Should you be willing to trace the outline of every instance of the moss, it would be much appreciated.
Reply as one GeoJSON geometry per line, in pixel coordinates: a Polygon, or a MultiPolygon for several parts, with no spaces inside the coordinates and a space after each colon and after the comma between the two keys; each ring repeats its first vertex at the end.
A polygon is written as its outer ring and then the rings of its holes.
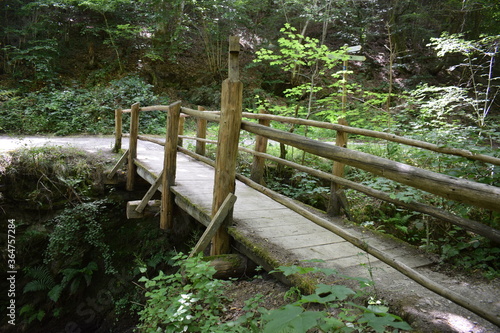
{"type": "MultiPolygon", "coordinates": [[[[245,235],[243,232],[233,227],[228,229],[229,233],[234,239],[236,241],[241,244],[250,251],[263,262],[265,263],[264,268],[270,271],[282,266],[290,266],[294,264],[294,261],[279,254],[273,253],[272,249],[265,246],[269,243],[266,243],[261,239],[245,235]]],[[[298,287],[302,292],[308,294],[313,293],[321,277],[316,274],[294,274],[286,277],[280,273],[275,273],[277,278],[284,283],[298,287]]]]}

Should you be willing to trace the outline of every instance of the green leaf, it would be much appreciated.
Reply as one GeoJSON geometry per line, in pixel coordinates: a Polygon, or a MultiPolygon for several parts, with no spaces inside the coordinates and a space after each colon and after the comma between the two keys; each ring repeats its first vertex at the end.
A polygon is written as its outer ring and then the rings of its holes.
{"type": "Polygon", "coordinates": [[[316,291],[317,294],[331,294],[331,296],[338,300],[343,300],[347,299],[350,295],[354,295],[355,293],[353,290],[345,286],[341,285],[334,285],[318,284],[316,291]]]}
{"type": "Polygon", "coordinates": [[[51,289],[48,293],[49,298],[54,302],[57,302],[60,297],[61,293],[62,293],[63,287],[62,285],[57,285],[51,289]]]}
{"type": "Polygon", "coordinates": [[[383,333],[386,331],[386,327],[392,327],[401,329],[406,330],[411,330],[411,326],[409,326],[406,322],[400,321],[396,321],[399,317],[387,314],[386,315],[378,316],[374,313],[365,313],[358,321],[358,323],[365,323],[374,330],[378,333],[383,333]]]}
{"type": "Polygon", "coordinates": [[[283,332],[286,328],[288,332],[293,332],[302,333],[314,327],[318,324],[317,320],[325,315],[323,313],[312,311],[304,311],[304,309],[300,307],[292,305],[286,305],[285,307],[280,309],[271,311],[269,314],[263,317],[264,321],[267,321],[262,332],[267,333],[283,332]]]}

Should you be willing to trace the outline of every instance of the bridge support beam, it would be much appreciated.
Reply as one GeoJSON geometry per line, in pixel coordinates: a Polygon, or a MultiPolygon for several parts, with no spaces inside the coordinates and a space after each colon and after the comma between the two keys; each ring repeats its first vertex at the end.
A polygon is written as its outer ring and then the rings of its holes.
{"type": "MultiPolygon", "coordinates": [[[[242,114],[242,96],[243,86],[239,78],[239,67],[238,60],[240,48],[239,45],[239,38],[232,36],[229,41],[229,77],[222,83],[221,106],[221,115],[218,139],[218,148],[216,158],[214,189],[214,193],[212,207],[212,218],[216,215],[229,193],[235,193],[236,162],[237,162],[238,148],[242,114]]],[[[215,255],[226,254],[230,252],[230,237],[227,231],[232,219],[232,209],[220,228],[219,228],[212,241],[211,255],[215,255]]]]}
{"type": "Polygon", "coordinates": [[[175,183],[178,137],[180,114],[180,102],[177,102],[169,106],[167,121],[167,138],[164,149],[164,161],[162,179],[162,197],[161,202],[160,225],[160,229],[172,229],[173,225],[173,218],[174,196],[170,189],[175,183]]]}

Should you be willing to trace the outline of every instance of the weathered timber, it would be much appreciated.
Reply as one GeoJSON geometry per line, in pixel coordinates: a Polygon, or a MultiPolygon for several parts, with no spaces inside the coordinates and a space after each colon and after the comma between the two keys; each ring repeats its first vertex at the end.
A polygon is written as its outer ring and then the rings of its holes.
{"type": "Polygon", "coordinates": [[[184,131],[185,117],[180,116],[182,117],[179,118],[178,131],[178,141],[177,145],[179,146],[183,146],[183,140],[181,137],[184,133],[184,131]]]}
{"type": "Polygon", "coordinates": [[[146,217],[156,216],[160,211],[161,201],[159,200],[155,200],[147,201],[145,207],[141,211],[137,211],[137,208],[143,203],[138,200],[136,201],[131,201],[127,202],[126,213],[127,219],[141,218],[146,217]]]}
{"type": "Polygon", "coordinates": [[[116,153],[117,153],[121,150],[122,144],[122,110],[123,109],[119,108],[115,110],[115,143],[112,151],[116,153]]]}
{"type": "MultiPolygon", "coordinates": [[[[278,163],[310,174],[313,176],[334,182],[338,184],[355,190],[378,199],[386,201],[413,211],[417,211],[434,217],[440,220],[448,222],[487,238],[497,243],[500,243],[500,230],[495,229],[479,222],[458,216],[442,209],[414,201],[408,202],[399,200],[386,193],[337,176],[295,163],[269,154],[261,153],[255,151],[244,147],[239,147],[239,150],[265,158],[278,163]]],[[[214,161],[206,157],[198,155],[184,148],[179,148],[179,151],[211,166],[215,166],[214,161]]],[[[237,179],[241,176],[237,174],[237,179]]]]}
{"type": "MultiPolygon", "coordinates": [[[[328,207],[328,211],[327,211],[330,216],[338,216],[340,215],[343,204],[341,197],[341,187],[338,183],[332,182],[328,207]]],[[[336,146],[346,148],[348,136],[346,132],[341,131],[337,131],[336,138],[336,146]]],[[[334,162],[332,170],[333,175],[339,177],[344,178],[344,171],[345,167],[343,163],[338,162],[334,162]]],[[[347,126],[348,124],[346,120],[342,118],[339,118],[338,123],[341,125],[347,126]]],[[[345,207],[346,212],[347,211],[348,207],[345,207]]]]}
{"type": "Polygon", "coordinates": [[[141,140],[150,142],[155,143],[159,145],[163,146],[165,145],[165,141],[160,139],[157,139],[142,135],[138,135],[137,137],[141,140]]]}
{"type": "Polygon", "coordinates": [[[470,204],[491,210],[500,211],[500,188],[440,174],[368,154],[320,142],[291,133],[281,131],[249,122],[243,121],[241,126],[245,130],[255,134],[266,136],[271,139],[303,150],[310,153],[349,165],[375,174],[443,197],[448,199],[470,204]]]}
{"type": "Polygon", "coordinates": [[[495,324],[500,326],[500,319],[497,315],[490,312],[485,308],[472,303],[470,300],[439,284],[431,280],[400,261],[395,259],[384,252],[370,245],[362,239],[355,237],[348,231],[315,214],[304,208],[292,199],[271,190],[254,182],[246,177],[238,176],[239,180],[252,187],[271,197],[275,200],[288,207],[308,219],[326,229],[331,231],[357,247],[370,254],[392,267],[421,285],[467,309],[495,324]]]}
{"type": "MultiPolygon", "coordinates": [[[[334,182],[345,187],[350,188],[368,195],[394,204],[411,210],[420,212],[436,218],[440,220],[448,222],[485,237],[497,243],[500,243],[500,230],[495,229],[479,222],[464,218],[450,213],[442,209],[414,201],[410,202],[403,201],[393,198],[388,194],[382,191],[377,190],[340,177],[292,162],[267,154],[259,153],[246,148],[240,147],[240,150],[250,153],[262,155],[261,156],[273,161],[307,173],[313,176],[334,182]]],[[[244,182],[245,181],[240,179],[241,175],[237,175],[237,178],[244,182]]]]}
{"type": "Polygon", "coordinates": [[[206,261],[209,261],[211,266],[215,268],[216,272],[213,277],[219,279],[240,278],[244,276],[251,276],[256,269],[256,265],[246,257],[242,255],[238,254],[223,254],[225,255],[209,256],[202,259],[206,261]]]}
{"type": "Polygon", "coordinates": [[[237,198],[233,193],[229,193],[216,214],[215,215],[203,234],[191,252],[190,257],[195,255],[200,252],[204,251],[226,218],[229,212],[232,210],[237,198]]]}
{"type": "Polygon", "coordinates": [[[175,195],[175,204],[192,217],[199,222],[205,226],[209,225],[211,221],[211,211],[204,211],[203,207],[199,207],[188,199],[179,194],[176,189],[176,185],[170,188],[175,195]]]}
{"type": "Polygon", "coordinates": [[[153,196],[160,186],[163,179],[163,171],[162,171],[156,180],[151,186],[147,192],[144,196],[140,203],[137,207],[136,209],[137,213],[141,213],[147,205],[149,201],[153,196]]]}
{"type": "Polygon", "coordinates": [[[131,108],[130,126],[129,149],[128,159],[127,180],[126,189],[129,191],[133,191],[134,187],[136,168],[134,162],[137,156],[137,140],[139,121],[139,103],[134,103],[131,108]]]}
{"type": "MultiPolygon", "coordinates": [[[[152,106],[149,106],[140,108],[140,111],[163,111],[168,112],[170,106],[162,105],[156,105],[152,106]]],[[[131,111],[131,109],[125,109],[121,111],[124,113],[130,113],[131,111]]]]}
{"type": "MultiPolygon", "coordinates": [[[[386,193],[340,177],[308,167],[268,154],[262,153],[243,147],[239,147],[239,150],[265,158],[278,163],[310,174],[316,177],[331,181],[345,187],[350,188],[368,195],[394,204],[398,206],[406,208],[413,211],[417,211],[434,217],[440,220],[448,222],[485,237],[497,243],[500,243],[500,230],[495,229],[479,222],[458,216],[442,209],[414,201],[408,202],[399,200],[386,193]]],[[[214,161],[206,157],[198,155],[186,149],[179,148],[179,151],[211,166],[215,166],[214,161]]]]}
{"type": "MultiPolygon", "coordinates": [[[[137,172],[138,175],[147,182],[151,185],[152,184],[157,180],[158,176],[158,174],[157,174],[151,170],[149,170],[148,166],[147,166],[137,159],[135,159],[134,162],[136,166],[137,172]]],[[[160,185],[159,189],[160,193],[162,191],[162,187],[160,185]]]]}
{"type": "Polygon", "coordinates": [[[207,164],[215,168],[215,161],[205,156],[197,154],[187,149],[182,147],[178,147],[178,151],[183,153],[198,160],[207,164]]]}
{"type": "Polygon", "coordinates": [[[116,173],[126,162],[128,158],[129,150],[126,150],[124,154],[123,154],[115,165],[110,171],[107,176],[108,179],[112,179],[116,173]]]}
{"type": "Polygon", "coordinates": [[[467,150],[463,149],[448,147],[443,147],[430,143],[403,137],[393,134],[358,128],[336,124],[290,117],[280,116],[265,114],[258,114],[243,112],[241,116],[251,119],[268,119],[285,123],[296,124],[328,129],[359,135],[377,138],[420,148],[440,153],[454,155],[497,165],[500,165],[500,158],[495,157],[482,154],[477,154],[467,150]]]}
{"type": "Polygon", "coordinates": [[[219,111],[215,112],[205,111],[200,111],[192,109],[185,107],[181,107],[181,111],[186,114],[200,119],[204,119],[208,121],[220,122],[221,117],[219,111]]]}
{"type": "MultiPolygon", "coordinates": [[[[216,158],[213,204],[212,205],[212,217],[216,214],[228,194],[235,192],[235,179],[242,108],[242,94],[243,86],[239,79],[238,55],[239,51],[239,37],[230,37],[229,56],[229,78],[223,81],[221,97],[221,119],[219,128],[218,143],[218,148],[216,158]]],[[[227,232],[227,227],[230,223],[232,213],[229,213],[222,227],[219,228],[213,240],[211,252],[212,255],[227,254],[230,250],[229,235],[227,232]]]]}
{"type": "MultiPolygon", "coordinates": [[[[251,179],[256,182],[260,184],[264,185],[264,181],[265,159],[257,155],[254,155],[252,164],[251,169],[251,179]]],[[[258,135],[256,138],[255,147],[255,151],[259,152],[266,153],[267,149],[268,140],[266,137],[258,135]]],[[[266,119],[259,119],[259,124],[265,126],[270,126],[270,120],[266,119]]],[[[260,109],[259,113],[265,114],[268,112],[264,109],[260,109]]]]}
{"type": "MultiPolygon", "coordinates": [[[[205,139],[197,137],[186,136],[184,135],[185,136],[180,136],[181,138],[186,139],[202,142],[206,144],[207,143],[213,144],[217,144],[218,142],[215,140],[205,139]]],[[[201,155],[200,153],[199,155],[201,155]]]]}
{"type": "MultiPolygon", "coordinates": [[[[377,138],[420,148],[440,153],[464,157],[469,159],[476,160],[497,165],[500,165],[500,159],[489,155],[479,154],[463,149],[448,147],[443,147],[430,143],[403,137],[393,134],[358,128],[323,122],[298,118],[265,114],[258,114],[243,112],[241,116],[251,119],[265,119],[277,121],[285,123],[296,124],[321,128],[331,129],[337,131],[342,131],[347,133],[377,138]]],[[[218,122],[220,119],[220,111],[207,111],[202,115],[199,111],[184,107],[182,107],[182,112],[201,119],[218,122]]],[[[168,106],[161,105],[157,106],[150,106],[141,108],[141,111],[150,111],[157,110],[168,111],[168,106]]],[[[132,109],[124,109],[121,113],[130,113],[132,109]]]]}
{"type": "Polygon", "coordinates": [[[174,197],[170,189],[170,187],[175,185],[176,162],[177,158],[177,152],[178,134],[180,114],[180,102],[177,102],[169,106],[167,121],[167,139],[164,148],[164,159],[162,183],[162,200],[160,218],[160,229],[172,229],[173,225],[173,217],[174,197]]]}
{"type": "MultiPolygon", "coordinates": [[[[199,118],[197,119],[197,123],[196,134],[197,138],[204,139],[206,138],[207,126],[207,121],[208,120],[199,118]]],[[[196,147],[195,152],[200,155],[205,155],[206,153],[206,144],[204,141],[198,140],[196,142],[196,147]]],[[[202,106],[198,106],[198,111],[202,112],[205,110],[202,106]]]]}

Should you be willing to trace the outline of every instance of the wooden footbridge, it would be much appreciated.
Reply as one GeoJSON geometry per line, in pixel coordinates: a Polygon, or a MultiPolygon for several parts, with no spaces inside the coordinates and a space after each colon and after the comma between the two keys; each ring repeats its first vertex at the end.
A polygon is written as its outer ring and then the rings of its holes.
{"type": "Polygon", "coordinates": [[[459,149],[447,148],[390,134],[353,128],[344,123],[335,124],[277,116],[242,112],[242,84],[239,80],[238,59],[239,45],[237,39],[230,39],[229,58],[229,78],[222,83],[221,111],[207,111],[190,109],[177,102],[168,106],[148,106],[132,105],[129,110],[116,110],[116,152],[122,148],[122,136],[128,136],[128,149],[108,176],[112,177],[122,166],[127,165],[127,189],[133,191],[137,174],[150,183],[151,187],[144,197],[128,203],[127,214],[129,218],[139,217],[151,210],[160,214],[160,228],[174,229],[173,216],[175,204],[205,226],[206,230],[193,250],[193,254],[205,250],[209,245],[212,256],[237,250],[267,269],[305,259],[322,259],[324,265],[342,270],[357,276],[367,276],[368,271],[363,264],[384,268],[390,279],[398,280],[402,273],[417,283],[410,288],[430,290],[452,301],[455,305],[443,302],[442,311],[453,311],[453,306],[460,306],[499,326],[500,314],[499,294],[493,296],[492,306],[487,306],[452,285],[443,286],[436,283],[420,270],[433,262],[415,250],[348,226],[339,216],[345,204],[342,189],[349,188],[412,210],[417,211],[456,225],[500,243],[500,231],[423,203],[402,201],[389,194],[343,179],[344,165],[349,165],[375,174],[449,199],[495,211],[500,211],[500,188],[440,174],[346,148],[347,133],[368,136],[418,147],[440,153],[457,155],[500,166],[500,159],[459,149]],[[331,181],[330,207],[327,215],[300,204],[263,186],[263,175],[267,159],[331,181]],[[332,173],[323,172],[266,153],[268,140],[291,146],[332,161],[332,173]],[[295,134],[274,129],[269,124],[274,121],[326,128],[336,132],[336,144],[323,143],[295,134]],[[167,112],[166,139],[160,139],[139,135],[140,114],[149,111],[167,112]],[[236,173],[238,150],[253,154],[254,158],[250,178],[245,177],[236,173]],[[197,124],[197,137],[183,136],[184,117],[196,118],[197,124]],[[255,150],[239,147],[239,138],[241,130],[255,135],[255,150]],[[219,123],[217,142],[206,139],[207,121],[219,123]],[[128,135],[122,134],[122,116],[125,112],[130,114],[130,130],[128,135]],[[217,144],[215,162],[205,156],[206,144],[217,144]],[[197,143],[195,151],[188,150],[182,144],[187,138],[197,143]],[[157,191],[161,192],[161,200],[151,200],[157,191]],[[154,150],[153,146],[162,147],[162,151],[154,150]]]}

